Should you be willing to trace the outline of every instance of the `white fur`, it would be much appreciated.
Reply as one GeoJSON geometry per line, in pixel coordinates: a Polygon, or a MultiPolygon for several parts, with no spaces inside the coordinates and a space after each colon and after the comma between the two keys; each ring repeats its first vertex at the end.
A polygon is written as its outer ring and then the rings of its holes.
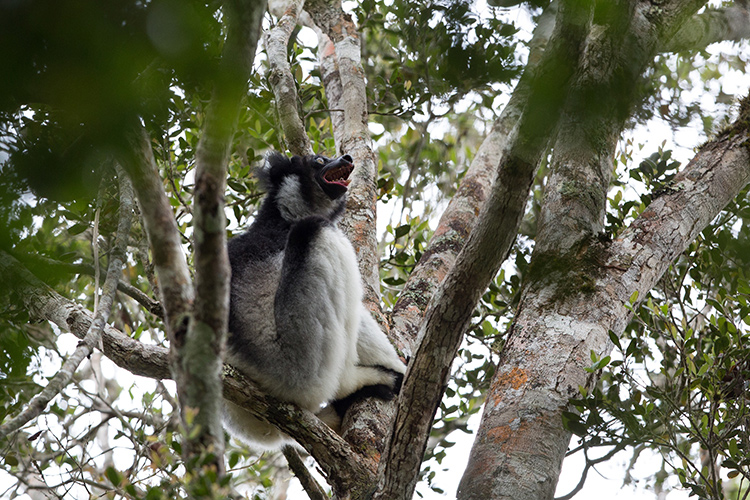
{"type": "MultiPolygon", "coordinates": [[[[234,333],[248,343],[246,348],[229,351],[228,361],[259,384],[264,391],[280,400],[292,402],[324,417],[326,422],[335,427],[338,419],[329,406],[321,412],[321,406],[334,400],[345,398],[363,387],[382,384],[393,387],[395,375],[378,367],[404,374],[405,367],[390,342],[362,303],[363,292],[355,252],[350,242],[340,230],[331,225],[321,227],[312,241],[301,274],[284,282],[284,251],[264,260],[245,262],[233,278],[232,295],[234,314],[240,321],[243,331],[234,333]],[[290,291],[283,287],[283,283],[294,283],[290,291]],[[285,344],[283,339],[296,339],[285,344]]],[[[313,208],[300,194],[301,183],[295,175],[289,175],[281,181],[275,200],[284,219],[293,222],[315,214],[327,217],[334,213],[339,203],[331,200],[318,188],[313,195],[313,208]]],[[[224,416],[227,429],[242,440],[264,449],[277,448],[291,440],[271,425],[255,418],[239,406],[226,401],[224,416]]]]}
{"type": "Polygon", "coordinates": [[[300,196],[301,185],[298,176],[287,176],[282,181],[278,192],[276,196],[276,201],[280,211],[285,219],[289,221],[295,221],[311,215],[319,215],[328,218],[335,210],[337,203],[329,198],[319,188],[313,193],[314,203],[314,207],[310,206],[303,197],[300,196]]]}
{"type": "Polygon", "coordinates": [[[312,209],[299,194],[300,188],[300,182],[297,176],[288,176],[283,179],[277,195],[277,203],[284,219],[292,221],[301,219],[306,216],[313,215],[312,209]]]}

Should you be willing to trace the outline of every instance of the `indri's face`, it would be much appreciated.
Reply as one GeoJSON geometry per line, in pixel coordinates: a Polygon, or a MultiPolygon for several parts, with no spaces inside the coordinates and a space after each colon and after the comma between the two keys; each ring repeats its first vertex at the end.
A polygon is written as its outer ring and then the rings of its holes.
{"type": "Polygon", "coordinates": [[[270,195],[275,201],[285,219],[290,221],[313,215],[319,215],[327,218],[341,212],[346,192],[350,183],[350,176],[354,169],[351,156],[344,155],[334,160],[321,155],[297,156],[290,158],[278,154],[267,157],[267,163],[262,175],[265,180],[270,195]]]}
{"type": "Polygon", "coordinates": [[[349,177],[354,168],[351,156],[345,155],[335,159],[330,159],[326,157],[318,155],[319,156],[309,157],[309,162],[315,170],[314,178],[326,194],[332,199],[336,199],[345,194],[350,183],[349,177]]]}

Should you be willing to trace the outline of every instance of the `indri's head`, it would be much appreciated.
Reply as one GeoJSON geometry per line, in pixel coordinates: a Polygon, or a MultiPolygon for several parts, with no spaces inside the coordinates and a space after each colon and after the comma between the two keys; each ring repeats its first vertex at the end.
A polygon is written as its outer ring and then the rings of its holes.
{"type": "Polygon", "coordinates": [[[286,220],[293,221],[312,215],[320,215],[328,218],[339,214],[343,208],[350,175],[353,170],[352,158],[346,154],[334,160],[320,155],[296,156],[289,158],[279,153],[273,153],[268,155],[259,175],[268,192],[268,200],[277,205],[281,214],[286,220]]]}

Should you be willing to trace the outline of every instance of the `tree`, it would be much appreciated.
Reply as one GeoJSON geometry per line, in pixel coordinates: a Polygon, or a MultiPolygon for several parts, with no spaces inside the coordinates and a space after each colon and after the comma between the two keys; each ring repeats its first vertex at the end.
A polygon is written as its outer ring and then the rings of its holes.
{"type": "MultiPolygon", "coordinates": [[[[485,408],[458,498],[552,498],[573,432],[589,467],[627,446],[656,449],[683,486],[704,497],[723,498],[725,472],[737,494],[747,496],[750,469],[747,415],[748,345],[747,262],[750,101],[740,101],[734,118],[722,126],[687,95],[689,74],[704,82],[721,81],[726,66],[701,67],[705,48],[715,42],[748,38],[750,13],[744,1],[705,10],[704,2],[660,1],[535,0],[512,8],[528,14],[535,29],[526,43],[504,8],[521,2],[495,2],[480,14],[461,1],[383,2],[364,0],[346,14],[337,1],[290,1],[264,2],[122,2],[112,4],[33,2],[3,6],[3,46],[21,48],[0,61],[10,76],[0,86],[3,142],[0,266],[9,293],[4,294],[2,426],[5,471],[17,479],[10,490],[50,496],[71,493],[133,498],[218,497],[268,485],[274,459],[248,462],[249,452],[225,441],[220,425],[221,394],[295,437],[317,463],[336,497],[412,498],[426,458],[447,454],[449,431],[465,428],[466,417],[485,408]],[[356,167],[342,226],[357,250],[368,305],[410,365],[396,402],[361,401],[348,413],[340,437],[309,413],[271,399],[221,361],[228,303],[225,238],[245,226],[260,195],[250,169],[267,149],[352,155],[356,167]],[[683,167],[662,149],[638,164],[622,134],[655,115],[677,126],[700,122],[711,137],[683,167]],[[121,388],[98,368],[96,350],[133,375],[157,379],[136,404],[132,385],[128,411],[121,388]],[[61,330],[84,339],[52,374],[38,361],[43,352],[60,361],[61,330]],[[375,215],[378,199],[401,210],[387,226],[380,251],[375,215]],[[129,466],[112,456],[111,442],[127,442],[129,466]],[[102,253],[107,255],[106,277],[99,293],[102,253]],[[47,470],[61,473],[59,484],[48,484],[47,470]],[[91,376],[75,369],[89,356],[91,376]]],[[[325,496],[292,447],[283,453],[313,499],[325,496]]],[[[744,70],[742,54],[722,61],[744,70]]]]}

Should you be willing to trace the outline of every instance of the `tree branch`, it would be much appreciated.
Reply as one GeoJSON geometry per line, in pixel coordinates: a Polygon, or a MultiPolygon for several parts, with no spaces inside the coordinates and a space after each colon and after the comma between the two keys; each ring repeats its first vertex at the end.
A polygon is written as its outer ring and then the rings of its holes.
{"type": "MultiPolygon", "coordinates": [[[[288,434],[294,436],[315,459],[328,476],[335,491],[341,492],[372,484],[374,475],[373,464],[354,453],[347,443],[314,415],[289,403],[284,403],[262,393],[253,382],[243,376],[229,365],[224,365],[223,395],[226,399],[244,407],[257,417],[272,423],[288,434]]],[[[51,321],[65,331],[70,331],[80,338],[84,337],[92,323],[91,313],[81,306],[62,297],[23,267],[21,263],[4,251],[0,251],[0,273],[7,278],[12,290],[20,296],[31,317],[37,320],[51,321]]],[[[136,375],[162,380],[172,378],[169,368],[168,350],[162,347],[144,344],[105,324],[102,334],[102,352],[119,366],[136,375]]]]}
{"type": "Polygon", "coordinates": [[[282,447],[282,452],[287,460],[289,467],[294,473],[302,485],[310,500],[327,500],[328,496],[315,479],[314,479],[301,459],[296,449],[289,445],[282,447]]]}
{"type": "Polygon", "coordinates": [[[554,31],[536,74],[523,76],[531,79],[529,97],[523,113],[508,139],[508,145],[503,153],[493,189],[466,244],[453,267],[433,298],[419,334],[421,339],[406,377],[399,401],[395,427],[385,460],[384,487],[377,492],[377,498],[392,499],[411,498],[434,415],[448,379],[452,362],[479,296],[497,272],[513,242],[524,211],[527,196],[540,160],[550,138],[554,133],[558,116],[577,65],[593,14],[593,2],[561,2],[554,31]]]}
{"type": "Polygon", "coordinates": [[[641,298],[650,291],[672,262],[750,181],[750,152],[747,147],[750,136],[750,97],[746,97],[741,104],[740,114],[734,124],[719,137],[703,146],[683,171],[674,178],[670,192],[655,199],[649,206],[612,244],[606,267],[613,270],[608,277],[602,279],[603,286],[619,284],[619,307],[624,307],[635,289],[641,298]]]}
{"type": "Polygon", "coordinates": [[[134,128],[129,138],[131,149],[122,153],[122,163],[133,183],[148,237],[159,285],[159,291],[166,318],[166,330],[171,343],[178,336],[183,336],[187,327],[187,316],[192,306],[193,294],[192,284],[177,225],[160,177],[147,132],[139,123],[134,128]]]}
{"type": "MultiPolygon", "coordinates": [[[[92,314],[83,307],[61,296],[31,273],[18,261],[4,251],[0,251],[0,271],[7,278],[12,290],[19,295],[31,317],[37,320],[49,321],[57,325],[61,330],[70,332],[82,339],[93,323],[92,314]]],[[[168,350],[162,347],[146,345],[124,334],[115,328],[105,325],[102,334],[102,352],[118,365],[137,375],[159,379],[171,378],[168,362],[168,350]]]]}
{"type": "Polygon", "coordinates": [[[330,108],[343,109],[343,121],[332,120],[339,153],[349,153],[354,159],[355,169],[353,173],[345,215],[340,225],[353,244],[357,255],[364,286],[366,301],[375,309],[379,303],[379,283],[376,223],[377,179],[377,160],[372,148],[368,125],[366,85],[361,60],[360,36],[350,16],[342,11],[340,1],[315,0],[306,4],[306,9],[315,25],[332,41],[332,45],[319,35],[319,49],[323,82],[333,83],[325,88],[330,108]]]}
{"type": "Polygon", "coordinates": [[[455,262],[470,233],[494,183],[503,153],[508,144],[508,138],[519,119],[529,96],[531,75],[538,71],[538,67],[554,26],[558,2],[553,2],[542,14],[530,42],[529,61],[526,68],[527,77],[520,79],[503,111],[494,123],[490,132],[480,146],[457,191],[450,201],[425,251],[409,276],[392,311],[391,320],[393,326],[392,335],[398,340],[400,348],[410,352],[417,339],[418,329],[428,304],[435,291],[455,262]]]}
{"type": "Polygon", "coordinates": [[[292,0],[275,26],[264,34],[264,43],[268,57],[269,69],[268,78],[274,92],[279,119],[286,138],[287,146],[293,155],[308,155],[313,153],[308,137],[298,111],[298,99],[296,85],[288,59],[287,48],[290,36],[296,25],[304,4],[304,0],[292,0]]]}
{"type": "Polygon", "coordinates": [[[120,199],[119,222],[114,245],[111,250],[107,274],[102,291],[102,295],[95,316],[82,340],[74,351],[63,364],[60,370],[49,382],[41,392],[33,397],[26,408],[18,415],[0,427],[0,440],[38,416],[46,408],[49,403],[71,380],[80,363],[101,343],[101,333],[110,315],[118,283],[126,256],[126,250],[134,208],[134,195],[129,181],[124,175],[120,175],[120,199]]]}
{"type": "Polygon", "coordinates": [[[620,443],[619,445],[615,446],[608,452],[604,455],[595,459],[589,459],[587,453],[585,445],[583,450],[585,461],[585,465],[578,483],[570,492],[560,497],[555,497],[555,500],[570,500],[582,489],[585,484],[589,469],[600,463],[610,460],[615,455],[624,449],[625,445],[620,443]]]}
{"type": "Polygon", "coordinates": [[[719,9],[709,9],[705,12],[691,17],[679,30],[674,36],[660,43],[659,52],[677,52],[689,50],[700,50],[713,43],[724,41],[739,41],[750,37],[750,14],[747,3],[737,1],[733,5],[719,9]]]}
{"type": "Polygon", "coordinates": [[[227,253],[224,205],[228,161],[239,114],[240,104],[246,93],[266,2],[244,2],[240,0],[231,0],[224,3],[223,18],[227,27],[227,37],[223,47],[221,64],[217,75],[196,154],[196,186],[193,200],[194,226],[193,241],[195,268],[195,298],[193,312],[185,337],[176,336],[171,348],[179,361],[179,369],[175,374],[186,440],[182,448],[186,458],[207,451],[213,454],[212,465],[216,466],[219,476],[224,474],[224,434],[221,416],[223,406],[221,374],[228,324],[230,267],[227,253]],[[186,408],[200,409],[192,419],[187,416],[186,408]]]}
{"type": "Polygon", "coordinates": [[[552,169],[547,181],[534,253],[529,273],[532,278],[524,286],[519,307],[490,389],[482,421],[467,469],[459,489],[460,499],[536,497],[552,498],[570,434],[561,424],[561,412],[567,408],[569,398],[577,395],[579,386],[588,387],[594,380],[584,371],[590,351],[604,357],[611,349],[608,330],[620,333],[626,324],[616,326],[611,323],[619,315],[606,305],[605,295],[612,295],[614,285],[600,287],[595,269],[603,259],[595,236],[601,229],[615,146],[635,97],[635,82],[654,56],[660,38],[670,36],[698,7],[695,2],[676,2],[663,3],[656,11],[649,2],[635,4],[626,12],[615,12],[610,22],[591,33],[574,90],[569,98],[564,119],[552,159],[552,169]],[[539,450],[535,452],[498,454],[498,448],[539,450]],[[519,485],[519,477],[537,477],[533,484],[519,485]]]}
{"type": "MultiPolygon", "coordinates": [[[[24,264],[33,268],[37,266],[53,270],[60,270],[76,274],[82,274],[90,276],[94,276],[95,272],[93,265],[80,263],[79,264],[60,261],[36,254],[25,254],[11,253],[14,257],[24,264]]],[[[122,281],[118,281],[117,290],[131,297],[153,315],[163,318],[164,312],[161,304],[136,287],[128,283],[122,281]]]]}
{"type": "Polygon", "coordinates": [[[282,402],[261,392],[255,385],[234,369],[225,364],[224,397],[247,410],[254,416],[275,425],[284,432],[294,437],[316,460],[324,472],[336,495],[347,496],[353,492],[361,491],[363,486],[374,484],[374,465],[355,452],[345,441],[313,414],[290,403],[282,402]]]}
{"type": "MultiPolygon", "coordinates": [[[[535,270],[545,279],[532,281],[526,287],[512,329],[487,398],[482,422],[472,452],[472,459],[462,481],[467,486],[459,490],[460,499],[536,497],[551,499],[570,435],[563,427],[561,413],[568,409],[568,399],[579,394],[578,387],[591,387],[596,379],[583,369],[591,364],[589,354],[593,351],[599,357],[605,357],[612,349],[609,332],[620,336],[632,316],[630,298],[636,291],[641,298],[656,284],[673,260],[750,180],[750,155],[746,146],[750,133],[739,125],[727,135],[705,146],[674,180],[672,192],[658,197],[608,248],[595,242],[574,252],[578,257],[567,257],[564,267],[550,258],[548,267],[535,270]],[[518,479],[530,475],[537,479],[533,484],[521,484],[518,479]],[[497,449],[537,451],[533,452],[498,454],[497,449]]],[[[737,123],[746,124],[750,111],[749,102],[737,123]]]]}

